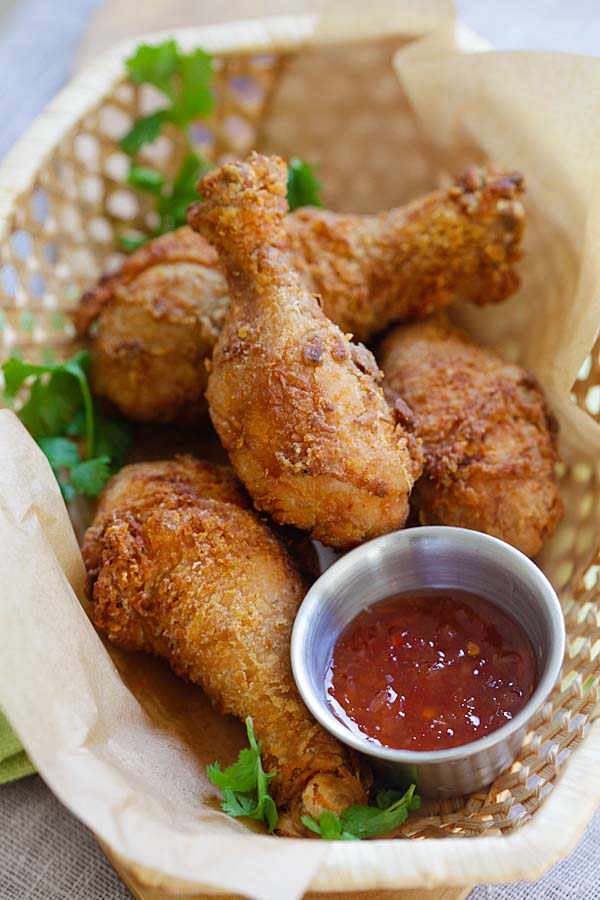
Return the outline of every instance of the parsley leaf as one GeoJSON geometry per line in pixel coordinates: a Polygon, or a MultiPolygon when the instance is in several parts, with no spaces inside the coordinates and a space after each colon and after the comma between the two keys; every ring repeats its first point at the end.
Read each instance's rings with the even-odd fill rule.
{"type": "Polygon", "coordinates": [[[130,185],[150,193],[156,194],[160,194],[165,184],[165,179],[164,175],[156,170],[146,166],[136,165],[132,164],[129,171],[127,180],[130,185]]]}
{"type": "Polygon", "coordinates": [[[111,473],[110,457],[106,455],[102,455],[97,457],[84,461],[72,467],[70,471],[70,483],[77,493],[86,495],[93,497],[98,495],[110,477],[111,473]]]}
{"type": "Polygon", "coordinates": [[[128,76],[131,81],[138,84],[146,83],[155,86],[168,97],[172,99],[172,80],[179,63],[180,54],[178,46],[174,38],[157,45],[139,45],[133,55],[126,60],[126,64],[128,76]]]}
{"type": "Polygon", "coordinates": [[[47,457],[60,486],[64,498],[68,503],[77,493],[95,496],[101,491],[109,477],[122,466],[129,444],[129,431],[124,424],[103,418],[94,408],[86,372],[89,362],[89,354],[81,351],[63,364],[31,365],[13,357],[2,366],[6,398],[13,399],[20,390],[29,387],[29,393],[18,412],[20,418],[47,457]]]}
{"type": "Polygon", "coordinates": [[[172,109],[172,115],[173,121],[183,127],[196,118],[206,117],[213,111],[215,103],[214,98],[210,85],[213,75],[213,66],[212,57],[202,49],[198,49],[189,54],[180,54],[179,65],[180,87],[177,100],[172,109]]]}
{"type": "Polygon", "coordinates": [[[56,436],[52,437],[40,438],[37,442],[47,457],[53,470],[76,466],[81,462],[79,450],[77,444],[65,437],[56,436]]]}
{"type": "Polygon", "coordinates": [[[109,456],[111,463],[111,475],[124,465],[126,455],[131,443],[131,435],[129,426],[124,422],[105,418],[96,413],[96,451],[99,456],[109,456]]]}
{"type": "Polygon", "coordinates": [[[320,196],[322,184],[316,177],[310,164],[294,156],[290,161],[288,168],[288,181],[287,194],[288,204],[291,211],[307,205],[322,207],[320,196]]]}
{"type": "Polygon", "coordinates": [[[162,233],[177,228],[185,223],[187,210],[192,203],[198,200],[197,185],[202,176],[211,168],[209,163],[202,157],[194,153],[189,153],[183,160],[175,177],[172,189],[161,196],[158,207],[162,233]]]}
{"type": "Polygon", "coordinates": [[[345,810],[339,815],[330,811],[322,811],[318,822],[310,816],[303,816],[302,821],[305,826],[325,840],[354,840],[379,836],[395,829],[405,821],[410,811],[418,808],[419,798],[414,795],[415,787],[413,783],[405,793],[392,788],[379,790],[376,807],[354,805],[345,810]]]}
{"type": "Polygon", "coordinates": [[[187,207],[197,199],[197,183],[210,166],[206,159],[197,152],[190,128],[196,119],[209,115],[214,109],[214,97],[211,87],[213,75],[213,61],[211,55],[199,48],[189,53],[183,53],[173,39],[156,46],[141,45],[126,62],[128,74],[131,80],[139,84],[150,84],[159,89],[169,101],[166,107],[150,115],[140,117],[120,142],[121,148],[133,157],[143,146],[156,140],[165,124],[170,122],[183,133],[187,146],[187,151],[174,178],[169,180],[157,169],[131,161],[128,179],[129,184],[155,197],[158,226],[146,237],[135,234],[123,234],[120,239],[121,248],[129,252],[144,244],[147,240],[175,229],[185,223],[187,207]]]}
{"type": "MultiPolygon", "coordinates": [[[[140,45],[126,63],[129,79],[137,84],[150,84],[162,92],[168,102],[164,108],[137,119],[130,130],[120,141],[121,148],[133,158],[145,145],[155,142],[166,123],[179,129],[185,138],[187,151],[174,178],[168,179],[158,170],[131,160],[128,183],[134,187],[154,196],[158,221],[156,228],[147,236],[129,232],[121,235],[119,242],[122,249],[131,252],[153,238],[177,228],[186,223],[187,207],[198,199],[197,186],[200,179],[212,167],[207,159],[199,153],[192,134],[192,125],[198,119],[209,115],[214,111],[215,100],[211,85],[214,72],[213,60],[210,54],[200,48],[185,54],[171,38],[160,45],[140,45]]],[[[307,205],[321,206],[320,195],[321,185],[309,164],[294,157],[289,164],[288,201],[291,210],[307,205]]]]}
{"type": "Polygon", "coordinates": [[[119,143],[122,150],[128,154],[132,155],[140,151],[145,144],[153,143],[158,136],[164,123],[169,120],[165,110],[160,110],[152,114],[138,118],[130,131],[122,138],[119,143]]]}
{"type": "MultiPolygon", "coordinates": [[[[407,793],[398,788],[392,787],[383,787],[378,790],[376,797],[376,804],[379,809],[385,810],[405,797],[407,793]]],[[[420,797],[414,793],[414,785],[413,791],[408,800],[408,809],[410,813],[420,808],[420,797]]]]}
{"type": "MultiPolygon", "coordinates": [[[[5,385],[5,395],[9,398],[14,398],[26,379],[31,376],[38,376],[61,370],[65,367],[59,364],[37,365],[25,363],[20,357],[12,356],[2,367],[5,385]]],[[[84,351],[75,355],[69,362],[73,366],[86,367],[89,361],[89,354],[84,351]]]]}
{"type": "Polygon", "coordinates": [[[26,363],[19,359],[11,358],[2,367],[5,383],[5,395],[11,400],[30,376],[36,377],[29,399],[20,411],[20,417],[35,439],[48,436],[55,436],[63,432],[73,416],[78,405],[82,403],[86,414],[86,437],[89,453],[93,455],[94,445],[94,437],[93,404],[87,378],[86,371],[89,364],[89,353],[84,351],[77,354],[63,364],[34,365],[26,363]],[[39,380],[44,376],[49,376],[45,381],[39,380]]]}
{"type": "Polygon", "coordinates": [[[133,234],[124,234],[119,236],[118,243],[121,249],[127,253],[131,253],[148,242],[150,236],[139,234],[140,233],[133,234]]]}
{"type": "Polygon", "coordinates": [[[218,762],[206,767],[207,775],[212,784],[221,789],[223,796],[221,808],[232,817],[246,817],[264,821],[267,825],[270,834],[274,831],[278,822],[278,813],[274,802],[268,791],[269,782],[277,773],[265,773],[262,767],[261,756],[261,743],[257,742],[254,735],[252,720],[249,716],[246,720],[246,727],[250,747],[241,750],[237,761],[222,771],[218,762]]]}
{"type": "Polygon", "coordinates": [[[159,225],[150,236],[124,235],[120,238],[121,248],[129,252],[144,244],[148,239],[173,230],[185,224],[187,209],[194,202],[198,200],[197,185],[202,176],[211,168],[206,158],[192,152],[184,157],[171,185],[167,187],[163,175],[156,170],[144,166],[132,165],[129,173],[128,182],[141,190],[154,195],[156,200],[159,225]]]}

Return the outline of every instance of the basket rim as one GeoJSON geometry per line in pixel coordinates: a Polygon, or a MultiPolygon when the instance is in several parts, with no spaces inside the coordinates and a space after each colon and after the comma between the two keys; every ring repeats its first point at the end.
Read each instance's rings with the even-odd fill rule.
{"type": "MultiPolygon", "coordinates": [[[[333,842],[324,848],[319,841],[320,868],[306,889],[318,892],[405,888],[432,888],[449,885],[464,886],[492,880],[497,882],[536,878],[575,847],[600,801],[600,721],[595,720],[581,744],[571,754],[550,793],[529,821],[509,834],[476,837],[475,841],[451,836],[440,840],[383,840],[351,843],[333,842]],[[569,828],[564,828],[565,812],[568,808],[569,828]]],[[[34,186],[39,169],[64,137],[86,115],[91,113],[123,78],[123,59],[140,41],[157,42],[170,35],[185,47],[201,44],[215,54],[292,52],[326,43],[351,43],[351,37],[343,34],[338,41],[315,35],[316,14],[292,16],[276,16],[201,27],[175,29],[138,36],[113,46],[68,83],[38,116],[0,163],[0,240],[4,240],[19,197],[34,186]]],[[[152,870],[140,861],[121,858],[118,848],[107,845],[121,864],[155,887],[174,879],[162,870],[152,870]]],[[[177,880],[178,888],[215,892],[208,885],[177,880]]],[[[82,810],[74,810],[67,800],[66,804],[79,819],[94,827],[82,810]]],[[[47,783],[64,803],[61,790],[50,777],[47,783]]],[[[97,835],[102,846],[108,844],[99,829],[97,835]]],[[[377,34],[368,34],[368,40],[376,40],[377,34]]]]}
{"type": "MultiPolygon", "coordinates": [[[[303,47],[346,44],[394,36],[394,31],[379,21],[374,22],[368,34],[350,32],[333,36],[329,32],[320,33],[316,27],[320,17],[315,12],[293,15],[279,15],[246,19],[212,25],[170,29],[142,34],[119,42],[104,51],[70,80],[41,111],[13,146],[0,161],[0,241],[4,238],[14,203],[20,194],[31,186],[38,169],[68,131],[85,115],[90,114],[123,78],[123,61],[140,42],[157,43],[171,37],[176,39],[185,50],[201,44],[210,52],[223,55],[297,51],[303,47]]],[[[458,29],[463,35],[469,33],[475,38],[475,33],[459,24],[458,29]]],[[[404,32],[403,37],[419,37],[420,31],[404,32]]],[[[487,43],[477,37],[479,49],[487,43]]]]}
{"type": "Polygon", "coordinates": [[[93,62],[72,78],[42,110],[0,162],[0,241],[4,238],[16,201],[21,194],[32,187],[39,169],[69,131],[85,116],[91,114],[102,101],[124,78],[124,60],[140,42],[158,43],[170,37],[175,38],[183,48],[202,45],[211,53],[223,55],[297,51],[307,44],[313,33],[317,18],[313,13],[294,16],[273,16],[260,19],[241,20],[231,23],[176,29],[150,33],[122,41],[105,51],[93,62]]]}

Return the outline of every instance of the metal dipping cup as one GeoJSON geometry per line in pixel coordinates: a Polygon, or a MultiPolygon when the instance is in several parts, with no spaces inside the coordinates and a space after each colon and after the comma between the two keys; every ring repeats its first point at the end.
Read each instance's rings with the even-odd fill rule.
{"type": "Polygon", "coordinates": [[[430,526],[394,532],[361,545],[334,563],[312,586],[298,611],[291,642],[291,660],[296,683],[305,703],[318,722],[343,743],[367,755],[374,769],[388,782],[403,785],[414,782],[421,796],[441,798],[469,794],[488,785],[515,760],[530,721],[546,700],[559,676],[565,650],[565,627],[559,600],[549,581],[533,562],[507,543],[482,533],[452,527],[430,526]],[[446,750],[416,751],[386,748],[349,730],[329,707],[324,677],[338,636],[361,611],[378,601],[399,593],[425,589],[450,589],[466,591],[487,598],[520,623],[531,641],[537,665],[537,684],[529,701],[512,720],[479,740],[446,750]]]}

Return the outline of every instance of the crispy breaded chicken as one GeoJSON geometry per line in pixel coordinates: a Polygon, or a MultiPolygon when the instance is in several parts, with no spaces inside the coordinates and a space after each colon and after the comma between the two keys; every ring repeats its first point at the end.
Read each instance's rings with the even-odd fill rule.
{"type": "Polygon", "coordinates": [[[210,358],[228,306],[227,290],[215,250],[187,227],[149,242],[130,256],[118,272],[101,280],[95,289],[83,295],[74,317],[77,334],[91,337],[91,377],[94,394],[109,400],[128,418],[142,422],[193,422],[207,414],[204,396],[207,379],[205,361],[210,358]]]}
{"type": "Polygon", "coordinates": [[[86,533],[83,549],[95,625],[114,643],[125,650],[142,650],[166,658],[176,673],[201,687],[219,710],[244,718],[252,716],[256,737],[262,742],[264,768],[277,772],[270,789],[282,814],[281,829],[287,833],[305,833],[300,815],[319,815],[324,808],[340,812],[353,803],[365,803],[366,796],[354,756],[313,720],[298,694],[291,671],[289,648],[292,626],[307,586],[283,544],[248,506],[247,496],[231,470],[187,457],[127,467],[114,477],[103,493],[95,520],[86,533]]]}
{"type": "Polygon", "coordinates": [[[408,495],[421,466],[418,446],[396,421],[383,396],[374,358],[364,346],[354,344],[323,313],[315,297],[307,290],[286,253],[284,223],[287,168],[282,159],[252,154],[247,162],[230,163],[206,175],[199,186],[205,201],[196,223],[216,246],[228,280],[231,303],[213,358],[207,393],[213,423],[236,471],[258,507],[280,522],[309,531],[313,537],[331,546],[346,547],[403,526],[408,512],[408,495]]]}
{"type": "MultiPolygon", "coordinates": [[[[523,189],[522,176],[491,166],[486,169],[470,169],[447,190],[433,192],[408,205],[372,216],[342,215],[316,208],[299,209],[286,218],[287,241],[292,262],[311,291],[320,295],[325,314],[343,329],[363,342],[392,322],[426,315],[461,298],[481,305],[501,301],[519,286],[514,264],[521,256],[520,246],[525,218],[519,196],[523,189]]],[[[118,271],[83,296],[74,316],[78,336],[91,336],[92,376],[95,393],[110,400],[129,418],[151,422],[191,421],[206,412],[203,398],[207,380],[204,361],[210,358],[229,303],[225,279],[218,266],[216,252],[203,237],[186,227],[156,239],[132,254],[118,271]]],[[[197,228],[201,211],[201,204],[190,207],[189,220],[197,228]]]]}
{"type": "Polygon", "coordinates": [[[392,322],[424,317],[459,300],[485,305],[502,301],[517,289],[519,280],[513,264],[521,258],[521,242],[525,221],[524,209],[518,198],[524,188],[521,174],[490,167],[469,169],[447,190],[434,191],[406,206],[371,216],[343,215],[316,208],[300,209],[287,219],[287,237],[294,264],[311,290],[322,297],[324,310],[329,317],[358,340],[365,341],[383,330],[392,322]]]}
{"type": "Polygon", "coordinates": [[[451,326],[441,316],[423,323],[397,327],[383,342],[378,358],[384,372],[384,390],[390,403],[408,404],[413,413],[415,433],[422,439],[426,465],[411,498],[422,524],[439,524],[471,528],[505,540],[529,556],[535,556],[560,519],[562,508],[554,473],[557,457],[555,420],[549,412],[535,378],[516,365],[505,362],[492,350],[475,345],[463,332],[451,326]]]}

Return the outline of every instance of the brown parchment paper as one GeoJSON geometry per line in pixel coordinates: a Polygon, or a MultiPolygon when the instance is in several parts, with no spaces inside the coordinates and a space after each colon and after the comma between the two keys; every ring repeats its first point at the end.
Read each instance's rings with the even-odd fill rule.
{"type": "MultiPolygon", "coordinates": [[[[317,29],[317,42],[288,60],[259,133],[258,148],[321,160],[326,200],[333,208],[369,211],[408,200],[473,162],[490,157],[525,172],[529,223],[520,294],[496,308],[455,311],[472,333],[532,369],[543,384],[561,424],[561,449],[565,462],[561,488],[566,507],[565,519],[540,561],[566,600],[597,548],[600,529],[600,427],[570,400],[570,387],[593,344],[600,320],[600,116],[600,64],[594,60],[526,53],[464,54],[456,48],[448,4],[430,0],[425,4],[349,4],[346,18],[339,2],[317,29]],[[581,483],[575,475],[584,466],[587,516],[583,521],[581,483]],[[331,39],[343,27],[348,47],[331,46],[331,39]],[[412,39],[438,24],[443,27],[420,42],[412,39]]],[[[122,859],[155,882],[272,900],[296,900],[311,883],[328,891],[437,883],[428,841],[385,841],[351,844],[282,840],[255,833],[219,812],[217,796],[203,774],[205,765],[217,758],[228,764],[244,741],[239,723],[216,715],[198,689],[182,684],[161,662],[107,648],[89,623],[82,600],[83,567],[70,522],[46,460],[12,413],[0,410],[0,703],[50,788],[122,859]]],[[[487,876],[469,863],[468,842],[456,840],[453,852],[466,882],[487,876]]],[[[476,840],[482,848],[491,837],[476,840]]]]}
{"type": "Polygon", "coordinates": [[[302,841],[284,841],[252,834],[240,823],[222,814],[210,799],[214,792],[204,777],[204,765],[218,757],[229,759],[238,740],[230,734],[233,721],[222,720],[212,712],[199,690],[172,690],[176,679],[164,669],[139,656],[139,666],[124,669],[125,679],[149,696],[145,711],[125,684],[90,623],[80,601],[84,573],[76,539],[54,477],[45,458],[13,413],[2,409],[0,415],[0,563],[1,605],[0,702],[35,764],[58,797],[124,858],[179,878],[222,890],[267,900],[301,896],[324,852],[324,846],[302,841]],[[163,706],[176,692],[168,718],[163,706]],[[153,688],[162,675],[165,682],[155,694],[153,688]]]}
{"type": "Polygon", "coordinates": [[[596,93],[600,84],[600,60],[561,54],[518,52],[461,53],[454,45],[454,33],[445,28],[395,55],[395,69],[417,116],[419,130],[439,177],[463,169],[467,163],[493,159],[520,170],[525,175],[528,224],[520,272],[523,286],[512,298],[496,307],[455,309],[452,314],[474,336],[535,373],[560,423],[560,452],[567,467],[588,465],[593,472],[593,547],[582,541],[583,554],[574,546],[581,517],[575,496],[569,496],[568,478],[562,483],[566,514],[553,539],[546,546],[538,560],[558,589],[576,581],[575,575],[585,569],[598,546],[600,531],[600,498],[598,480],[600,453],[600,426],[574,403],[569,393],[585,360],[595,347],[600,326],[600,106],[596,93]],[[569,550],[570,563],[560,569],[569,550]]]}

